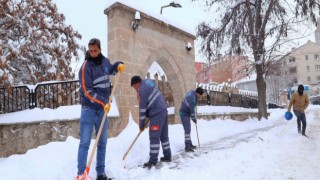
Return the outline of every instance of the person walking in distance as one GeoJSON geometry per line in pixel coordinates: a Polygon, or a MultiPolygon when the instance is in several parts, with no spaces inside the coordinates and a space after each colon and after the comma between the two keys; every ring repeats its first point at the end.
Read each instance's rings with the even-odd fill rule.
{"type": "Polygon", "coordinates": [[[297,92],[293,93],[293,94],[288,107],[288,112],[292,111],[291,110],[292,105],[293,107],[293,111],[295,115],[297,118],[297,123],[298,133],[302,133],[302,135],[306,136],[305,132],[306,130],[307,123],[306,120],[305,111],[309,104],[309,100],[308,96],[306,92],[304,92],[304,87],[301,83],[298,87],[298,88],[297,92]],[[301,129],[301,122],[302,124],[302,132],[301,129]]]}
{"type": "Polygon", "coordinates": [[[139,125],[140,131],[143,131],[145,127],[145,119],[148,118],[150,119],[149,133],[150,147],[150,157],[148,162],[144,163],[143,168],[147,167],[150,168],[156,164],[158,160],[159,151],[160,147],[160,141],[162,146],[164,156],[160,158],[160,161],[167,162],[171,162],[171,152],[168,134],[168,120],[167,105],[164,98],[156,86],[155,82],[149,79],[143,80],[138,76],[133,76],[131,79],[131,86],[136,90],[138,94],[139,106],[139,125]]]}
{"type": "Polygon", "coordinates": [[[198,99],[203,95],[204,91],[201,87],[199,87],[195,89],[197,90],[192,90],[188,92],[181,103],[181,106],[179,112],[180,119],[181,119],[184,130],[185,136],[185,151],[188,152],[194,152],[194,149],[197,147],[193,145],[191,139],[191,126],[190,119],[195,123],[197,123],[197,120],[195,116],[195,108],[197,104],[198,99]]]}
{"type": "MultiPolygon", "coordinates": [[[[124,71],[124,63],[120,61],[113,64],[111,64],[110,60],[102,55],[100,41],[99,39],[94,38],[89,41],[88,46],[89,49],[86,54],[85,60],[79,72],[80,92],[81,105],[80,128],[80,140],[77,159],[78,175],[75,179],[81,179],[86,167],[87,158],[93,130],[94,127],[97,136],[104,113],[109,111],[111,106],[108,102],[111,91],[110,90],[110,76],[124,71]]],[[[108,134],[108,118],[106,118],[99,141],[97,147],[96,164],[97,180],[106,180],[108,179],[105,173],[105,163],[106,149],[108,134]]]]}

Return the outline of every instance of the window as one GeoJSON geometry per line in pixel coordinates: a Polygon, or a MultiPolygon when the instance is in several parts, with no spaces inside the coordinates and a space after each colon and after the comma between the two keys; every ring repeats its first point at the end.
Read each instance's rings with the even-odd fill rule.
{"type": "Polygon", "coordinates": [[[309,75],[307,78],[308,83],[312,82],[311,81],[311,77],[309,75]]]}
{"type": "Polygon", "coordinates": [[[319,60],[319,54],[314,54],[314,58],[315,60],[319,60]]]}
{"type": "Polygon", "coordinates": [[[317,81],[320,82],[320,76],[317,76],[317,81]]]}
{"type": "Polygon", "coordinates": [[[289,62],[295,62],[295,57],[291,57],[290,59],[289,57],[289,62]]]}
{"type": "Polygon", "coordinates": [[[320,65],[315,65],[315,69],[316,71],[320,71],[320,65]]]}
{"type": "Polygon", "coordinates": [[[305,60],[308,60],[308,55],[305,55],[305,60]]]}
{"type": "Polygon", "coordinates": [[[307,71],[310,71],[310,68],[308,64],[306,67],[307,71]]]}
{"type": "MultiPolygon", "coordinates": [[[[297,71],[295,67],[290,69],[289,68],[289,72],[292,74],[296,73],[297,71]]],[[[320,67],[319,66],[319,68],[320,68],[320,67]]]]}

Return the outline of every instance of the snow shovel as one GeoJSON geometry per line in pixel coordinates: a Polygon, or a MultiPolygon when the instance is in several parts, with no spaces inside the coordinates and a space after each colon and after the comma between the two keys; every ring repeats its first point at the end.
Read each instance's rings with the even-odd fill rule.
{"type": "MultiPolygon", "coordinates": [[[[90,155],[89,161],[87,163],[86,168],[83,174],[79,176],[76,177],[76,180],[92,180],[92,178],[88,176],[90,169],[91,164],[93,159],[94,153],[95,155],[95,150],[99,141],[102,130],[108,113],[109,112],[105,111],[100,126],[93,148],[90,155]]],[[[112,103],[111,102],[113,96],[120,77],[121,73],[120,74],[116,76],[115,83],[112,89],[111,95],[109,97],[108,103],[112,103]]]]}
{"type": "Polygon", "coordinates": [[[200,150],[200,145],[198,132],[197,123],[195,123],[197,135],[198,143],[199,148],[200,150]]]}
{"type": "MultiPolygon", "coordinates": [[[[200,149],[200,145],[198,132],[197,121],[195,124],[196,128],[197,136],[199,149],[200,149]]],[[[197,114],[197,113],[198,112],[194,113],[197,114]]],[[[197,120],[197,117],[196,118],[197,120]]]]}
{"type": "Polygon", "coordinates": [[[123,156],[123,160],[124,160],[133,146],[140,135],[145,129],[150,119],[148,118],[145,124],[145,125],[144,129],[139,131],[139,132],[131,144],[128,149],[123,156]]]}

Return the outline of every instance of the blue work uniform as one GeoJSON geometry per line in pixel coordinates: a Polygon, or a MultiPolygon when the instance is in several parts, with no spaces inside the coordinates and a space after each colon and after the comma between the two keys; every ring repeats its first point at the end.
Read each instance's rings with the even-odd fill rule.
{"type": "MultiPolygon", "coordinates": [[[[94,127],[97,136],[104,113],[104,106],[108,101],[110,94],[110,76],[114,75],[118,72],[117,67],[122,62],[117,62],[114,64],[110,63],[109,59],[100,54],[99,58],[98,56],[99,64],[94,61],[89,57],[85,57],[87,58],[83,64],[79,72],[80,90],[81,109],[80,124],[80,140],[78,152],[78,175],[81,175],[84,171],[86,167],[88,151],[91,141],[92,133],[94,127]]],[[[101,134],[97,147],[97,162],[96,167],[97,175],[101,175],[105,173],[105,157],[108,134],[108,118],[106,118],[101,134]]]]}
{"type": "Polygon", "coordinates": [[[179,111],[179,115],[181,119],[184,128],[185,134],[185,146],[187,147],[192,145],[191,136],[190,137],[191,131],[191,127],[190,118],[194,121],[196,121],[195,112],[195,108],[197,104],[198,99],[194,90],[190,90],[184,98],[181,104],[180,110],[179,111]]]}
{"type": "Polygon", "coordinates": [[[169,140],[168,135],[168,120],[167,105],[163,97],[160,92],[156,86],[155,82],[152,80],[146,79],[148,80],[142,80],[140,86],[138,90],[139,106],[139,113],[140,115],[139,126],[142,130],[145,126],[146,118],[150,119],[149,135],[150,143],[150,157],[149,161],[153,163],[157,163],[158,159],[159,152],[160,146],[160,140],[162,146],[164,157],[171,158],[171,153],[169,140]]]}

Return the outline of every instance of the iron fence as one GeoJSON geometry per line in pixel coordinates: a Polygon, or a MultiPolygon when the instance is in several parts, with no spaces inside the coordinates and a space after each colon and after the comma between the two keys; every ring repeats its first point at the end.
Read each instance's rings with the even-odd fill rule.
{"type": "MultiPolygon", "coordinates": [[[[54,82],[40,83],[36,85],[30,85],[16,86],[9,88],[0,88],[0,113],[6,113],[19,111],[27,109],[32,109],[36,107],[43,108],[49,108],[54,109],[62,106],[80,104],[80,98],[79,91],[80,85],[78,80],[74,80],[70,81],[64,81],[54,82]]],[[[256,97],[252,97],[235,94],[231,94],[223,92],[215,91],[205,91],[205,93],[199,100],[198,106],[199,105],[226,106],[242,107],[247,108],[258,108],[258,102],[256,97]]],[[[267,107],[270,108],[277,108],[282,107],[275,104],[269,103],[267,107]]]]}
{"type": "MultiPolygon", "coordinates": [[[[224,92],[214,91],[205,91],[204,95],[199,99],[199,105],[203,105],[222,106],[231,106],[235,107],[254,108],[258,108],[258,102],[257,97],[247,96],[237,94],[233,94],[224,92]]],[[[267,106],[269,109],[272,108],[283,108],[283,107],[273,103],[268,103],[267,106]]]]}
{"type": "Polygon", "coordinates": [[[29,108],[30,102],[29,94],[29,90],[27,86],[15,86],[17,87],[5,88],[0,88],[0,113],[3,113],[12,112],[24,110],[29,108]]]}
{"type": "Polygon", "coordinates": [[[54,82],[42,83],[35,85],[30,85],[16,86],[8,88],[0,88],[0,113],[6,113],[19,111],[27,109],[32,109],[36,107],[43,108],[49,108],[54,109],[60,106],[80,104],[80,98],[79,91],[80,85],[78,80],[71,80],[73,81],[54,82]]]}
{"type": "Polygon", "coordinates": [[[60,106],[69,105],[80,104],[80,99],[79,90],[80,86],[78,80],[73,80],[75,81],[58,82],[52,83],[42,83],[38,85],[35,89],[34,98],[34,107],[55,109],[59,107],[60,106]]]}

